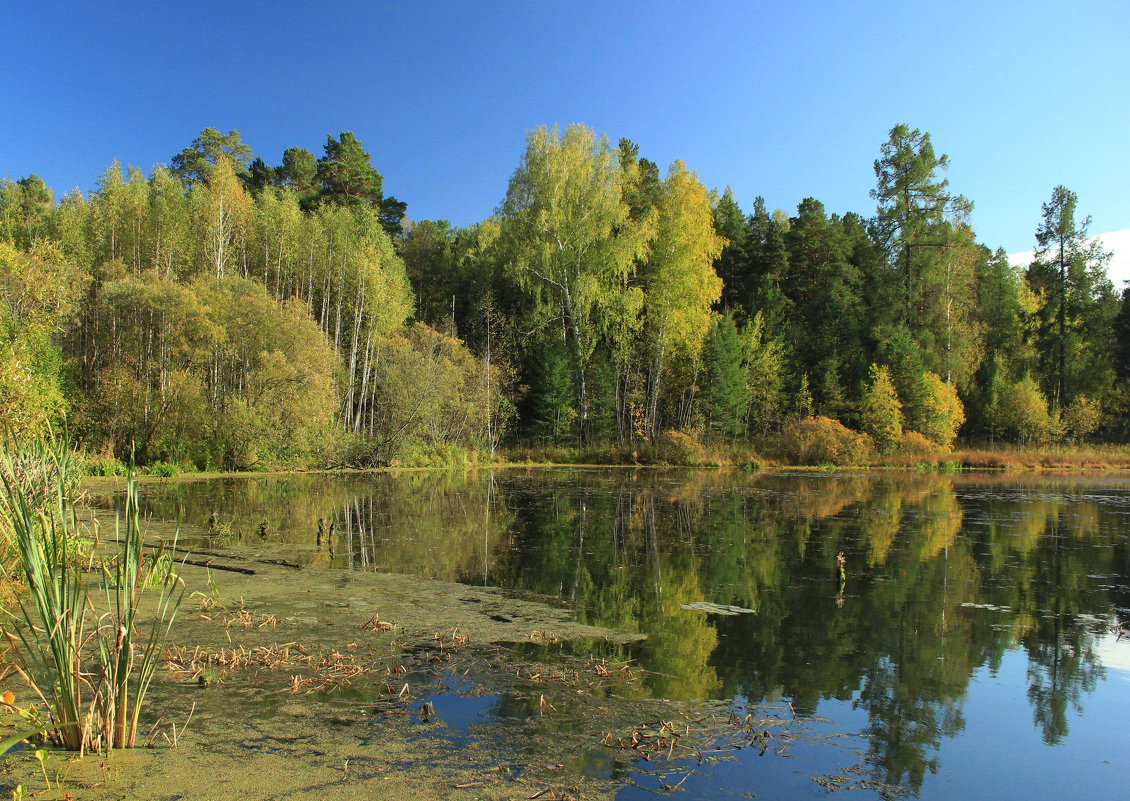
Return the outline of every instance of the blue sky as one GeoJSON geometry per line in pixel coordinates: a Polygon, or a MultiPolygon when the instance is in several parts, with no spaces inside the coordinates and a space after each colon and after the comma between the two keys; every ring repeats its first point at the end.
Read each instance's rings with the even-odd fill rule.
{"type": "Polygon", "coordinates": [[[746,211],[757,194],[790,213],[805,196],[816,197],[832,212],[872,213],[873,162],[891,126],[901,121],[930,132],[936,149],[951,156],[950,187],[975,201],[973,221],[982,242],[1014,251],[1030,250],[1041,206],[1060,182],[1075,191],[1095,233],[1130,228],[1130,4],[1124,0],[1065,2],[753,2],[239,3],[76,3],[45,10],[47,3],[0,3],[0,51],[5,54],[0,90],[0,177],[38,173],[60,195],[74,185],[87,192],[114,157],[145,170],[168,161],[206,126],[236,130],[271,165],[288,146],[303,146],[320,155],[327,134],[351,129],[369,150],[389,192],[406,202],[412,219],[446,218],[461,226],[487,217],[501,201],[530,129],[542,124],[582,122],[614,139],[629,136],[662,170],[679,157],[710,187],[730,186],[746,211]]]}

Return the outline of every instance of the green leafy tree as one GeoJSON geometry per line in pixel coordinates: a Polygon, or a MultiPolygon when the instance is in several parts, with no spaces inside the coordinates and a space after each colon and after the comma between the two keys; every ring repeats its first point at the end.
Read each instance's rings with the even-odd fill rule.
{"type": "Polygon", "coordinates": [[[507,196],[500,209],[501,241],[505,262],[519,284],[541,307],[551,309],[566,343],[573,379],[579,438],[587,439],[590,434],[588,373],[593,351],[597,344],[602,309],[612,304],[634,271],[637,257],[643,254],[651,232],[648,224],[633,224],[628,207],[621,195],[623,179],[618,162],[605,137],[598,138],[586,127],[572,124],[562,135],[557,129],[538,128],[529,135],[525,156],[510,181],[507,196]]]}
{"type": "Polygon", "coordinates": [[[66,258],[57,244],[44,241],[35,242],[28,251],[18,251],[8,243],[0,241],[0,428],[14,432],[35,433],[58,421],[68,406],[62,391],[62,360],[58,345],[59,334],[67,320],[73,313],[82,290],[82,276],[66,258]]]}
{"type": "Polygon", "coordinates": [[[146,238],[147,265],[159,276],[186,278],[192,264],[193,240],[193,223],[188,199],[181,184],[167,168],[157,167],[151,174],[148,183],[146,238]]]}
{"type": "Polygon", "coordinates": [[[7,179],[0,180],[0,240],[5,240],[22,249],[28,247],[32,242],[46,233],[54,206],[53,193],[37,175],[33,174],[14,181],[7,179]]]}
{"type": "MultiPolygon", "coordinates": [[[[780,413],[785,373],[785,350],[783,344],[768,331],[764,316],[759,312],[741,329],[745,379],[749,401],[745,415],[747,433],[759,429],[763,437],[767,436],[770,428],[776,424],[780,413]]],[[[802,376],[801,415],[808,416],[812,411],[812,400],[807,388],[807,376],[802,376]]]]}
{"type": "Polygon", "coordinates": [[[972,205],[966,198],[959,196],[950,201],[946,222],[942,230],[942,247],[936,252],[935,266],[927,282],[927,295],[935,300],[926,304],[927,318],[918,322],[930,331],[930,338],[936,343],[934,363],[938,373],[949,383],[954,382],[963,387],[969,385],[983,357],[984,327],[979,308],[978,283],[980,262],[983,255],[975,240],[969,221],[972,205]]]}
{"type": "Polygon", "coordinates": [[[461,277],[457,269],[455,249],[456,232],[447,220],[423,220],[410,226],[401,241],[399,250],[416,298],[416,319],[438,328],[453,316],[453,299],[459,295],[459,285],[461,277]]]}
{"type": "Polygon", "coordinates": [[[207,179],[206,183],[193,187],[191,204],[196,218],[198,261],[202,269],[212,273],[217,280],[222,280],[233,264],[246,265],[242,258],[249,240],[249,227],[252,216],[252,205],[237,176],[232,162],[222,156],[216,165],[204,169],[207,179]]]}
{"type": "Polygon", "coordinates": [[[1063,411],[1061,421],[1064,432],[1069,435],[1074,442],[1078,442],[1092,434],[1100,427],[1102,420],[1102,409],[1099,403],[1082,395],[1077,395],[1063,411]]]}
{"type": "Polygon", "coordinates": [[[947,448],[952,445],[965,419],[964,407],[959,397],[954,384],[945,382],[936,373],[928,372],[924,375],[925,390],[922,434],[937,444],[947,448]]]}
{"type": "Polygon", "coordinates": [[[1035,381],[1028,376],[1018,381],[1006,385],[1001,393],[1002,423],[1006,430],[1014,434],[1020,444],[1041,444],[1053,438],[1057,422],[1050,412],[1046,398],[1035,381]]]}
{"type": "Polygon", "coordinates": [[[861,415],[863,431],[871,436],[878,450],[882,453],[888,453],[896,446],[902,435],[902,407],[888,368],[873,364],[871,368],[871,377],[864,394],[861,415]]]}

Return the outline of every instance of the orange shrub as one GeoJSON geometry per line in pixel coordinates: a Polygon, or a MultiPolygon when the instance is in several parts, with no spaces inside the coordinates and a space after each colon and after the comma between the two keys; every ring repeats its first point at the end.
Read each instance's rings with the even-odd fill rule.
{"type": "Polygon", "coordinates": [[[836,420],[818,415],[812,418],[789,418],[782,427],[781,444],[786,457],[799,464],[859,464],[865,462],[874,451],[874,443],[870,436],[849,429],[836,420]]]}
{"type": "Polygon", "coordinates": [[[938,456],[948,451],[948,449],[943,449],[920,433],[916,431],[905,431],[898,444],[898,456],[908,457],[923,461],[933,460],[938,456]]]}
{"type": "Polygon", "coordinates": [[[658,460],[669,464],[685,466],[695,466],[703,464],[707,461],[707,453],[701,444],[692,436],[684,432],[673,430],[665,430],[658,435],[655,444],[655,452],[658,460]]]}

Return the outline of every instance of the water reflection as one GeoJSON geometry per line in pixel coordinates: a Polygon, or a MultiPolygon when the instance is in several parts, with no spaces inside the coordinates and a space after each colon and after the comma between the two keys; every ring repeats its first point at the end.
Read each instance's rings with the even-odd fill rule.
{"type": "Polygon", "coordinates": [[[1130,646],[1109,636],[1111,624],[1130,621],[1130,510],[1125,479],[1015,479],[903,475],[775,475],[586,470],[242,479],[145,485],[144,496],[150,513],[205,529],[212,520],[212,547],[228,542],[285,544],[292,558],[313,565],[402,572],[547,596],[571,607],[582,622],[642,632],[647,638],[620,656],[638,659],[648,670],[648,692],[666,698],[788,698],[799,711],[815,713],[826,700],[846,702],[867,715],[868,763],[875,779],[919,791],[927,775],[938,771],[942,743],[964,732],[969,682],[981,668],[996,672],[1006,652],[1023,652],[1027,659],[1026,687],[1001,690],[1026,694],[1039,735],[1048,746],[1063,742],[1104,673],[1100,655],[1130,646]],[[685,607],[702,601],[745,608],[751,612],[724,617],[685,607]],[[846,581],[841,590],[835,565],[838,553],[846,555],[846,581]]]}

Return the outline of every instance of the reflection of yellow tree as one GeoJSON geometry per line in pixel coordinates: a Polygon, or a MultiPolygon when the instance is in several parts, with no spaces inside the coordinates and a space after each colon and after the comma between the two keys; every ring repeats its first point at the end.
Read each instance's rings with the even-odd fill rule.
{"type": "Polygon", "coordinates": [[[874,567],[885,564],[890,549],[898,533],[901,523],[902,497],[894,484],[886,483],[876,491],[864,510],[862,534],[867,547],[869,566],[874,567]]]}
{"type": "Polygon", "coordinates": [[[650,671],[648,682],[656,696],[677,700],[708,698],[720,685],[720,681],[709,660],[718,644],[718,636],[707,615],[701,612],[683,609],[681,604],[704,600],[703,587],[689,559],[671,559],[665,565],[665,573],[660,594],[646,599],[641,617],[641,628],[649,635],[644,644],[650,671]]]}
{"type": "Polygon", "coordinates": [[[211,517],[230,529],[233,537],[254,542],[261,524],[268,537],[281,537],[293,550],[286,557],[309,566],[328,566],[332,549],[338,562],[353,567],[408,573],[446,580],[484,580],[507,551],[514,517],[487,474],[440,473],[430,472],[348,478],[313,476],[174,482],[142,485],[144,511],[164,520],[183,520],[186,527],[206,531],[211,517]],[[319,530],[324,536],[319,548],[319,530]]]}
{"type": "Polygon", "coordinates": [[[1074,505],[1072,518],[1067,521],[1071,535],[1077,539],[1086,539],[1094,537],[1100,530],[1100,514],[1097,505],[1092,502],[1082,502],[1074,505]]]}
{"type": "Polygon", "coordinates": [[[639,631],[639,600],[635,595],[630,571],[626,570],[616,570],[611,572],[609,581],[600,586],[595,583],[587,567],[582,567],[579,572],[575,597],[575,605],[578,621],[586,624],[629,631],[639,631]]]}
{"type": "Polygon", "coordinates": [[[1038,547],[1049,520],[1056,521],[1059,516],[1059,504],[1055,500],[1027,498],[1021,501],[996,501],[986,506],[987,516],[990,521],[988,531],[990,549],[992,556],[992,568],[995,572],[1003,568],[1009,553],[1022,557],[1021,564],[1027,564],[1029,555],[1038,547]]]}
{"type": "Polygon", "coordinates": [[[867,497],[871,490],[871,480],[863,475],[829,477],[813,476],[787,476],[788,482],[781,483],[779,476],[763,483],[766,488],[784,487],[785,491],[780,496],[780,512],[786,515],[807,518],[815,521],[835,516],[867,497]]]}
{"type": "Polygon", "coordinates": [[[962,516],[961,508],[948,482],[942,491],[929,494],[924,497],[919,507],[922,514],[920,556],[923,561],[932,558],[953,545],[956,537],[961,530],[962,516]]]}

